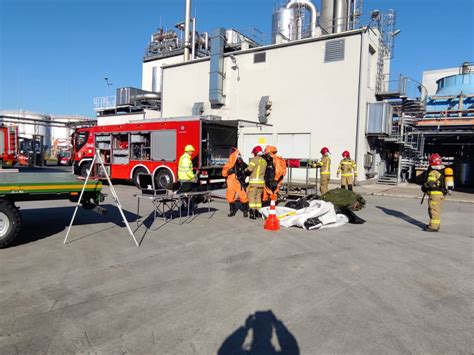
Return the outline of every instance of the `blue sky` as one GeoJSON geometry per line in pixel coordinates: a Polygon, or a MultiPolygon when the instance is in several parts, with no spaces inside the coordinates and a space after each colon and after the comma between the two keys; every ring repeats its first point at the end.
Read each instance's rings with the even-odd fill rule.
{"type": "MultiPolygon", "coordinates": [[[[0,109],[19,109],[58,114],[71,114],[94,115],[92,101],[93,97],[106,95],[107,87],[103,78],[107,76],[112,80],[111,94],[117,87],[129,86],[141,87],[141,63],[145,47],[151,35],[159,25],[170,28],[184,17],[184,0],[0,0],[0,109]]],[[[402,73],[420,81],[423,70],[458,66],[464,61],[474,61],[474,0],[364,0],[364,13],[374,9],[386,10],[393,7],[397,12],[397,27],[403,32],[396,38],[395,57],[392,63],[392,75],[402,73]]],[[[275,0],[193,0],[193,11],[197,16],[198,31],[206,31],[218,26],[229,27],[245,30],[254,27],[268,34],[271,30],[271,15],[275,0]]],[[[321,0],[314,0],[318,7],[321,0]]]]}

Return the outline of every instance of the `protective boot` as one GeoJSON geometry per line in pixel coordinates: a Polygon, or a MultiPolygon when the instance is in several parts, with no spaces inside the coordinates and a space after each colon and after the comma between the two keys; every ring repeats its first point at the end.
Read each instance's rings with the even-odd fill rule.
{"type": "Polygon", "coordinates": [[[244,218],[248,218],[249,214],[249,205],[250,204],[247,203],[243,204],[243,214],[244,218]]]}
{"type": "Polygon", "coordinates": [[[259,209],[255,209],[255,213],[254,213],[256,218],[259,219],[263,218],[262,217],[261,213],[257,210],[259,209]]]}
{"type": "Polygon", "coordinates": [[[254,220],[256,219],[256,215],[255,214],[256,210],[252,209],[250,209],[250,213],[249,213],[250,215],[250,219],[254,220]]]}
{"type": "Polygon", "coordinates": [[[229,212],[228,217],[232,217],[236,215],[237,209],[235,203],[229,203],[229,212]]]}

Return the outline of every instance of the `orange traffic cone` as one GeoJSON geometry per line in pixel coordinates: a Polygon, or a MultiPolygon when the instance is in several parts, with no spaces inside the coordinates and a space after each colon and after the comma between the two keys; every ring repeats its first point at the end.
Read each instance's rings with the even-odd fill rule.
{"type": "Polygon", "coordinates": [[[280,224],[279,220],[276,215],[276,205],[274,200],[271,200],[270,211],[270,213],[264,224],[264,229],[274,231],[276,231],[280,230],[280,224]]]}

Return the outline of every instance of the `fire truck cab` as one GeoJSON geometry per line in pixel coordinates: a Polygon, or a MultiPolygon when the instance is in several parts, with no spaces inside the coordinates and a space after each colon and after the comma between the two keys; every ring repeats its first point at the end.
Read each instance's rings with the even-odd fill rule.
{"type": "Polygon", "coordinates": [[[18,130],[16,126],[12,126],[3,124],[0,124],[0,163],[2,167],[10,167],[16,164],[17,160],[18,140],[18,130]]]}
{"type": "MultiPolygon", "coordinates": [[[[157,187],[164,188],[171,188],[178,178],[177,173],[179,159],[184,152],[184,147],[189,144],[193,145],[196,150],[192,158],[194,167],[200,184],[205,185],[223,184],[225,181],[221,174],[222,168],[228,158],[230,149],[237,146],[238,136],[238,121],[225,121],[214,118],[193,117],[193,118],[178,118],[140,121],[115,125],[78,128],[73,135],[73,157],[75,174],[86,176],[96,150],[98,150],[112,179],[132,180],[137,183],[138,173],[148,173],[153,174],[157,187]]],[[[95,174],[101,175],[100,171],[95,174]]]]}

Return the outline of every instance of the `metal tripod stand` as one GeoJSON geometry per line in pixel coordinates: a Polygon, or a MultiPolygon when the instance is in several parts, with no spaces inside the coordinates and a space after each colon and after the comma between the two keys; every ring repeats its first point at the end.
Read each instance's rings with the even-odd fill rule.
{"type": "Polygon", "coordinates": [[[70,223],[64,240],[64,244],[66,245],[69,234],[77,213],[77,211],[80,206],[83,195],[91,174],[94,167],[97,161],[101,166],[109,184],[109,187],[113,197],[115,203],[120,213],[130,235],[133,239],[137,247],[139,247],[139,244],[136,239],[124,214],[120,201],[112,183],[109,174],[106,169],[102,158],[98,149],[96,151],[82,189],[78,202],[76,206],[70,223]]]}

